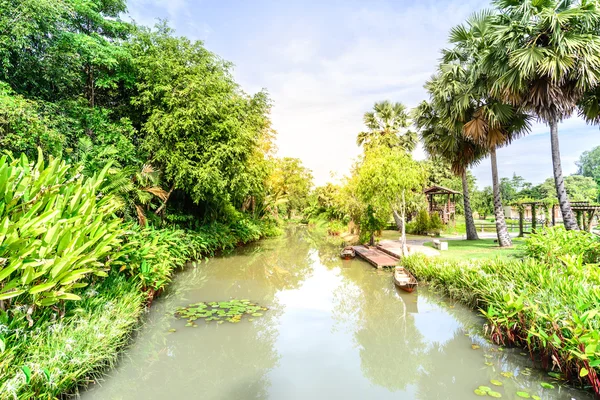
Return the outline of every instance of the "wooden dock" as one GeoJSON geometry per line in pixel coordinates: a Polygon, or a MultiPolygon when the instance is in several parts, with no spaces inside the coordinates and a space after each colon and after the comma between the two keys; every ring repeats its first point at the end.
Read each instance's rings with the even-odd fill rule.
{"type": "Polygon", "coordinates": [[[392,267],[398,265],[399,259],[388,254],[374,247],[358,246],[353,246],[356,255],[368,262],[372,265],[377,268],[392,267]]]}
{"type": "MultiPolygon", "coordinates": [[[[377,245],[377,249],[389,255],[394,258],[398,258],[398,259],[402,258],[402,246],[400,241],[395,241],[387,240],[381,242],[377,245]]],[[[408,250],[408,245],[407,248],[408,250]]]]}

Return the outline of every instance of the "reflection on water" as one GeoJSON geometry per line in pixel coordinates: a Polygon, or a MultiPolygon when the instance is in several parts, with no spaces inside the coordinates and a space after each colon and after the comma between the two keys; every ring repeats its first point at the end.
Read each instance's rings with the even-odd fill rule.
{"type": "Polygon", "coordinates": [[[504,350],[488,344],[478,333],[483,322],[478,315],[421,287],[413,295],[398,291],[393,284],[390,272],[376,270],[360,260],[343,261],[338,258],[339,247],[329,244],[306,230],[297,227],[284,237],[261,242],[179,273],[168,293],[155,303],[138,335],[117,368],[109,373],[104,381],[82,394],[83,399],[364,399],[461,399],[478,398],[472,391],[480,385],[491,386],[490,379],[500,380],[505,384],[496,390],[506,398],[516,398],[515,393],[523,390],[546,399],[592,399],[589,394],[564,388],[542,389],[539,382],[550,380],[545,374],[534,369],[530,361],[517,350],[504,350]],[[262,317],[236,324],[199,323],[197,328],[184,327],[185,322],[173,318],[172,313],[177,307],[200,301],[227,300],[231,298],[249,299],[270,308],[262,317]],[[515,374],[513,378],[503,377],[502,372],[515,374]],[[474,342],[481,348],[472,350],[474,342]]]}

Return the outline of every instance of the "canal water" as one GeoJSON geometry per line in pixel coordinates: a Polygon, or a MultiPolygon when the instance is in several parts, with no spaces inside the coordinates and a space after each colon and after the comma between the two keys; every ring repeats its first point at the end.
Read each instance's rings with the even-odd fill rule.
{"type": "Polygon", "coordinates": [[[484,385],[507,399],[518,399],[517,391],[545,399],[593,399],[588,393],[561,387],[517,349],[505,349],[489,344],[481,334],[484,321],[475,313],[423,287],[410,295],[395,289],[390,271],[379,271],[359,260],[343,261],[338,257],[339,247],[303,228],[294,228],[282,237],[259,242],[178,273],[168,291],[154,303],[142,327],[118,364],[103,380],[90,386],[80,397],[86,400],[101,399],[145,400],[162,399],[428,399],[476,399],[475,389],[484,385]],[[233,324],[198,321],[198,327],[185,327],[185,322],[174,318],[173,313],[179,307],[198,302],[223,301],[233,298],[250,300],[268,308],[263,316],[233,324]],[[552,383],[553,389],[542,388],[541,382],[552,383]],[[501,382],[502,386],[492,385],[491,380],[501,382]]]}

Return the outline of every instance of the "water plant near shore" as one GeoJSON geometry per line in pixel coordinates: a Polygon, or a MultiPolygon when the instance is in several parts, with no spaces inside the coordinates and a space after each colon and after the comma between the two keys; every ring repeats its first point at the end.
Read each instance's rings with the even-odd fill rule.
{"type": "Polygon", "coordinates": [[[186,326],[196,327],[195,321],[202,318],[207,322],[213,321],[222,322],[225,320],[232,323],[236,323],[241,321],[243,316],[259,317],[263,315],[260,311],[266,311],[267,308],[251,302],[246,299],[241,300],[233,299],[229,301],[215,302],[201,302],[192,304],[186,307],[179,307],[175,313],[175,317],[188,320],[186,326]]]}

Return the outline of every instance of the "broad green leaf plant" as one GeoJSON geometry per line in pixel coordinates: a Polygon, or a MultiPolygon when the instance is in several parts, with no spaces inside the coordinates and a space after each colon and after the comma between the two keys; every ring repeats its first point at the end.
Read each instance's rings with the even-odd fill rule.
{"type": "Polygon", "coordinates": [[[79,296],[74,293],[76,289],[86,286],[90,276],[106,276],[109,267],[111,251],[119,246],[122,233],[122,221],[113,214],[119,203],[111,196],[105,196],[98,190],[108,167],[92,177],[86,178],[59,159],[52,159],[46,164],[40,151],[36,162],[32,163],[25,155],[11,162],[7,156],[0,158],[0,309],[6,309],[8,305],[50,306],[65,300],[78,300],[79,296]]]}

